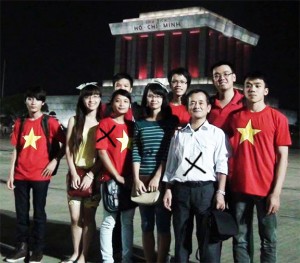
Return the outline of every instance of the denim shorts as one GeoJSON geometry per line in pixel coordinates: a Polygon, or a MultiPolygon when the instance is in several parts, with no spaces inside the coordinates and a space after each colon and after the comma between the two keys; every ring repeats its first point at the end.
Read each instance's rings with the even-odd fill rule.
{"type": "Polygon", "coordinates": [[[139,207],[141,218],[141,227],[143,232],[153,232],[155,223],[156,223],[157,231],[159,233],[166,234],[170,234],[171,216],[171,212],[164,207],[162,200],[159,200],[159,201],[156,205],[150,206],[139,205],[139,207]]]}

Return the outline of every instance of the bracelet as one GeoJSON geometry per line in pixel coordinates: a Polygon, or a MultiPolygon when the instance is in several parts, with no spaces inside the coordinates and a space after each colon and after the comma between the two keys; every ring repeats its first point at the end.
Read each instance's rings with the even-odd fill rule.
{"type": "Polygon", "coordinates": [[[225,196],[226,193],[224,192],[226,191],[218,190],[217,189],[216,193],[220,193],[221,195],[225,196]]]}
{"type": "Polygon", "coordinates": [[[86,176],[92,180],[94,180],[94,177],[92,176],[88,173],[86,173],[86,176]]]}

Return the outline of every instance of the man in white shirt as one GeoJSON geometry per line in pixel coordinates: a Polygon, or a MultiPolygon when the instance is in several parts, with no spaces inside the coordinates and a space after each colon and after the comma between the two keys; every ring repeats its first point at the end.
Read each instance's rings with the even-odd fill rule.
{"type": "Polygon", "coordinates": [[[222,130],[208,123],[206,119],[207,115],[210,111],[211,107],[209,100],[209,95],[204,91],[200,89],[191,90],[187,95],[188,106],[188,111],[191,117],[190,122],[187,126],[175,133],[172,139],[165,171],[163,181],[167,183],[167,189],[164,196],[164,203],[165,207],[173,212],[173,222],[175,238],[175,262],[188,262],[189,251],[186,245],[186,230],[189,223],[188,219],[191,211],[196,215],[197,236],[201,262],[220,262],[221,247],[219,243],[209,243],[207,251],[203,249],[205,235],[207,228],[207,216],[212,208],[223,210],[225,209],[225,185],[228,172],[229,143],[227,138],[222,130]]]}

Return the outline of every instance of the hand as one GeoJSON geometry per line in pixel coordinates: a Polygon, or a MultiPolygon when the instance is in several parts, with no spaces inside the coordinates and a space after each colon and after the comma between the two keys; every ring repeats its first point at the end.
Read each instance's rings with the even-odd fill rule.
{"type": "Polygon", "coordinates": [[[80,186],[81,181],[80,177],[77,173],[73,176],[74,175],[70,175],[71,177],[71,182],[70,187],[74,189],[78,189],[80,186]]]}
{"type": "Polygon", "coordinates": [[[147,190],[151,192],[154,192],[158,190],[159,186],[160,179],[158,179],[154,176],[150,181],[148,185],[148,189],[147,190]]]}
{"type": "Polygon", "coordinates": [[[79,190],[85,190],[89,188],[93,182],[93,179],[89,178],[91,177],[85,176],[84,176],[82,180],[79,188],[81,189],[79,190]]]}
{"type": "Polygon", "coordinates": [[[278,195],[276,195],[272,193],[273,194],[270,194],[267,198],[267,213],[268,215],[277,213],[279,209],[280,205],[280,196],[278,195]]]}
{"type": "Polygon", "coordinates": [[[170,211],[171,211],[172,199],[172,194],[171,189],[167,189],[164,195],[163,202],[164,203],[164,207],[170,211]]]}
{"type": "Polygon", "coordinates": [[[123,184],[125,184],[125,180],[124,177],[123,177],[119,175],[119,177],[118,175],[115,179],[118,183],[123,184]]]}
{"type": "Polygon", "coordinates": [[[13,176],[9,176],[8,180],[7,181],[7,186],[9,190],[14,190],[15,186],[14,185],[14,177],[13,176]]]}
{"type": "Polygon", "coordinates": [[[46,167],[42,172],[42,176],[48,177],[46,176],[51,176],[56,167],[57,163],[57,161],[58,160],[54,159],[50,161],[46,167]]]}
{"type": "Polygon", "coordinates": [[[139,195],[143,193],[147,192],[147,190],[144,184],[141,180],[137,179],[139,180],[135,180],[134,184],[134,188],[138,196],[139,195]]]}
{"type": "Polygon", "coordinates": [[[225,203],[225,199],[224,195],[223,195],[220,193],[216,193],[215,199],[216,203],[216,209],[219,210],[223,210],[221,211],[225,210],[226,205],[225,203]]]}

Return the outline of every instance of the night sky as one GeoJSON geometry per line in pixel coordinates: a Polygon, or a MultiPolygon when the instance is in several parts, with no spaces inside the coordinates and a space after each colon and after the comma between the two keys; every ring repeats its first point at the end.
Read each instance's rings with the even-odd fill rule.
{"type": "Polygon", "coordinates": [[[111,78],[113,74],[114,54],[114,40],[109,29],[109,23],[121,22],[124,18],[136,18],[142,12],[165,10],[195,6],[203,7],[222,16],[260,36],[258,44],[253,50],[251,61],[251,69],[264,71],[270,79],[270,95],[280,99],[280,107],[287,109],[299,109],[299,1],[293,1],[191,1],[49,1],[1,1],[1,84],[4,74],[4,97],[25,91],[28,86],[39,85],[45,88],[49,95],[62,95],[77,94],[75,87],[84,82],[99,81],[111,78]],[[5,74],[4,73],[4,60],[6,61],[5,74]]]}

